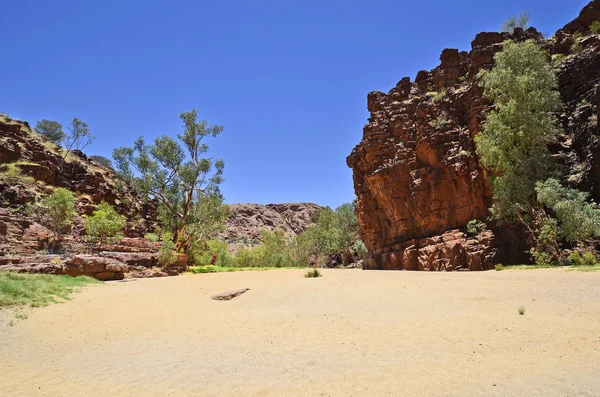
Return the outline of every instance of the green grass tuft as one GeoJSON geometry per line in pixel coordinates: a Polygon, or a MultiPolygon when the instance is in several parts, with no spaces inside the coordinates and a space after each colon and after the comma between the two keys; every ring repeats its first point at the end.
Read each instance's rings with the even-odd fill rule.
{"type": "Polygon", "coordinates": [[[41,307],[63,300],[68,300],[71,293],[79,291],[80,287],[90,284],[99,282],[94,279],[86,276],[72,277],[64,275],[26,274],[18,274],[7,272],[0,272],[0,307],[23,306],[41,307]]]}
{"type": "Polygon", "coordinates": [[[522,306],[518,308],[518,311],[519,315],[524,315],[525,313],[525,308],[522,306]]]}
{"type": "Polygon", "coordinates": [[[305,275],[305,278],[315,278],[322,277],[321,273],[316,269],[311,269],[313,270],[309,270],[305,275]]]}

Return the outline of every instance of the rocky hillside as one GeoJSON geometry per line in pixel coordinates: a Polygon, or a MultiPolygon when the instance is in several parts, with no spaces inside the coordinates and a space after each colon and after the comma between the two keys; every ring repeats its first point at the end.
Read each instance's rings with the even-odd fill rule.
{"type": "Polygon", "coordinates": [[[270,204],[266,205],[254,204],[234,204],[230,206],[231,216],[227,222],[225,231],[221,237],[231,243],[239,243],[243,245],[252,245],[262,240],[260,232],[264,230],[271,231],[282,230],[289,239],[303,232],[318,220],[318,213],[323,207],[313,203],[289,203],[287,204],[270,204]]]}
{"type": "Polygon", "coordinates": [[[5,116],[0,116],[0,207],[8,208],[21,213],[27,204],[37,201],[51,193],[59,186],[75,192],[78,213],[82,215],[90,215],[98,204],[105,201],[113,205],[118,212],[126,216],[129,222],[125,234],[131,237],[143,237],[144,233],[153,229],[156,216],[156,206],[152,203],[145,203],[134,191],[119,183],[113,171],[94,162],[80,151],[71,151],[63,161],[65,153],[62,148],[38,134],[34,133],[27,122],[13,120],[5,116]]]}
{"type": "Polygon", "coordinates": [[[473,237],[464,233],[467,222],[472,219],[486,219],[492,193],[476,155],[473,138],[479,132],[491,105],[483,98],[476,76],[481,69],[492,67],[494,54],[501,50],[501,43],[506,40],[536,40],[547,50],[555,66],[565,109],[559,117],[565,133],[551,150],[569,172],[565,180],[570,186],[591,192],[596,200],[600,197],[600,150],[598,120],[600,113],[600,35],[590,33],[590,22],[600,20],[600,0],[594,0],[582,10],[580,16],[547,40],[535,29],[516,29],[513,34],[493,32],[479,33],[472,42],[470,52],[448,49],[442,51],[439,66],[430,71],[420,71],[414,81],[405,76],[387,93],[371,92],[366,99],[370,117],[364,128],[363,138],[348,157],[347,164],[353,169],[354,187],[358,199],[356,207],[362,238],[370,253],[364,266],[370,269],[444,270],[477,270],[488,269],[500,261],[522,261],[525,248],[515,231],[505,228],[484,231],[473,237]]]}

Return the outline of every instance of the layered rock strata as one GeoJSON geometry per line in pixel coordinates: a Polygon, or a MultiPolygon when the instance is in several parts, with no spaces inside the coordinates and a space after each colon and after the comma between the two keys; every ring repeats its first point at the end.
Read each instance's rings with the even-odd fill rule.
{"type": "Polygon", "coordinates": [[[419,71],[414,82],[406,76],[387,93],[371,92],[366,99],[370,117],[364,128],[363,138],[347,159],[348,167],[352,168],[361,236],[369,251],[364,267],[370,269],[441,270],[486,270],[499,261],[499,253],[513,253],[512,257],[502,259],[509,262],[522,260],[522,239],[506,239],[506,230],[487,230],[473,237],[465,236],[465,227],[470,219],[486,220],[492,198],[492,191],[477,157],[473,138],[479,133],[491,106],[482,96],[477,77],[480,70],[492,68],[494,55],[502,49],[502,43],[507,40],[535,40],[546,49],[555,66],[565,110],[558,116],[565,132],[551,149],[566,171],[565,182],[576,188],[591,191],[594,197],[600,197],[600,155],[598,123],[600,112],[600,35],[590,32],[590,21],[600,20],[600,0],[595,0],[588,5],[577,19],[558,31],[554,37],[546,40],[533,27],[527,30],[517,29],[512,33],[483,32],[475,36],[469,52],[445,48],[440,57],[441,65],[430,71],[419,71]]]}

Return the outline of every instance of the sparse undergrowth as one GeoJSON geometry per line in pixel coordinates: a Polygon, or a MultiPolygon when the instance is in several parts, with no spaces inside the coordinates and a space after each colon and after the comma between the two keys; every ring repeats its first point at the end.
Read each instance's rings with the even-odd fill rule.
{"type": "Polygon", "coordinates": [[[518,311],[519,315],[524,315],[525,313],[525,307],[522,306],[518,308],[518,311]]]}
{"type": "Polygon", "coordinates": [[[305,275],[305,278],[315,278],[322,277],[321,273],[316,269],[311,269],[313,270],[309,270],[305,275]]]}
{"type": "Polygon", "coordinates": [[[64,275],[28,274],[18,274],[7,272],[0,272],[0,307],[17,307],[24,306],[39,307],[70,299],[69,295],[74,292],[78,292],[80,288],[88,284],[99,283],[94,279],[86,276],[72,277],[64,275]]]}
{"type": "Polygon", "coordinates": [[[262,271],[282,269],[298,269],[294,267],[226,267],[210,265],[205,265],[203,266],[192,266],[188,267],[188,271],[194,274],[209,273],[229,272],[246,271],[262,271]]]}

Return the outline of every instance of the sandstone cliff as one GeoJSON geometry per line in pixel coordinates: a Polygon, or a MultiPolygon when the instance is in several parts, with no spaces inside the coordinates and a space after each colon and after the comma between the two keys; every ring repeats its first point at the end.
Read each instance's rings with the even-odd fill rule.
{"type": "Polygon", "coordinates": [[[270,204],[266,205],[256,204],[236,204],[230,205],[231,216],[227,221],[225,230],[220,237],[233,244],[238,244],[244,246],[253,245],[263,240],[260,232],[264,230],[272,232],[276,230],[282,230],[287,237],[291,238],[303,232],[317,221],[319,212],[323,207],[313,203],[290,203],[286,204],[270,204]]]}
{"type": "Polygon", "coordinates": [[[600,161],[598,121],[600,110],[600,36],[589,31],[590,22],[600,19],[600,0],[594,0],[584,8],[579,17],[557,32],[555,36],[546,40],[533,27],[527,30],[517,29],[513,34],[492,32],[479,33],[474,39],[469,52],[452,49],[442,50],[440,65],[431,71],[419,71],[414,82],[406,77],[387,93],[371,92],[368,96],[367,105],[371,115],[364,129],[363,138],[348,157],[347,164],[352,168],[361,236],[370,253],[364,265],[368,269],[444,270],[487,270],[499,261],[523,261],[523,241],[508,228],[484,231],[473,237],[464,233],[467,222],[472,219],[486,219],[491,202],[492,192],[477,158],[473,138],[480,130],[490,106],[484,99],[476,77],[480,69],[492,67],[494,54],[501,50],[502,41],[534,39],[544,46],[555,63],[565,110],[559,117],[565,132],[552,150],[568,171],[567,181],[571,186],[590,191],[596,198],[600,197],[600,161]]]}

